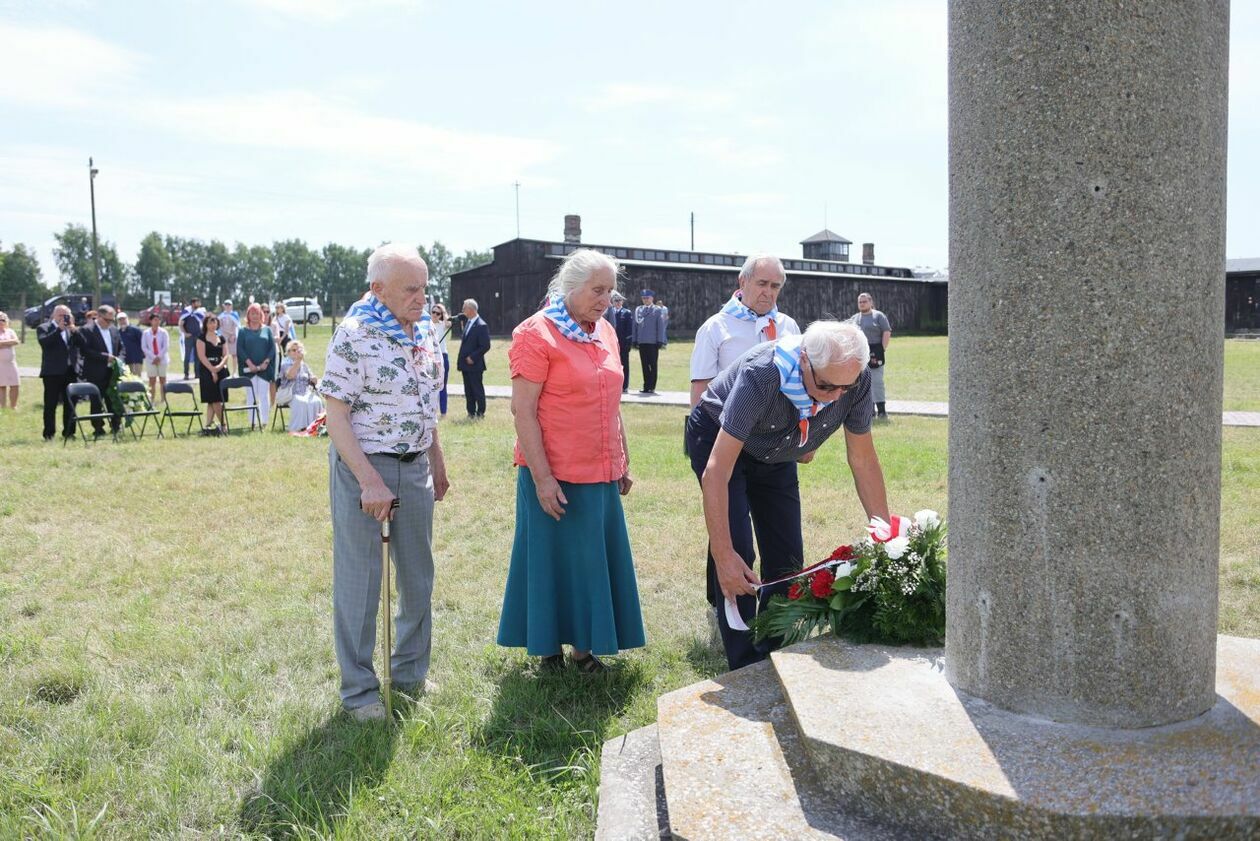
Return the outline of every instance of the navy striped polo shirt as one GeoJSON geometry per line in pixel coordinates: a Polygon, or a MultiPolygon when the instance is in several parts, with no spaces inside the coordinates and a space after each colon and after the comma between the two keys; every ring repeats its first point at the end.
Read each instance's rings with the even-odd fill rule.
{"type": "Polygon", "coordinates": [[[780,376],[773,359],[774,342],[764,342],[750,349],[709,383],[697,407],[711,420],[732,436],[743,442],[743,452],[753,458],[768,463],[795,461],[808,452],[818,449],[828,438],[843,426],[856,435],[870,431],[875,409],[871,392],[869,369],[863,369],[856,385],[810,419],[809,438],[804,447],[799,446],[799,411],[780,391],[780,376]]]}

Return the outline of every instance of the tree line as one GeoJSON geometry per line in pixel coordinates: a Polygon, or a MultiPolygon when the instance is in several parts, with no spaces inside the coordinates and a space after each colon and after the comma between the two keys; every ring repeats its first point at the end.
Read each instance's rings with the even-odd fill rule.
{"type": "MultiPolygon", "coordinates": [[[[270,245],[250,245],[181,237],[154,231],[143,237],[135,262],[124,262],[112,241],[99,241],[102,294],[112,294],[120,301],[153,301],[153,291],[170,291],[174,301],[186,301],[195,295],[211,306],[228,299],[239,302],[247,300],[272,301],[294,296],[317,296],[322,303],[348,303],[364,292],[367,262],[372,250],[330,243],[317,250],[299,239],[278,240],[270,245]]],[[[0,246],[0,301],[12,307],[25,293],[29,307],[60,291],[92,291],[95,287],[91,230],[70,223],[55,236],[54,258],[60,279],[57,284],[46,284],[35,251],[20,243],[7,250],[0,246]]],[[[461,255],[454,254],[438,240],[418,247],[430,270],[429,292],[445,300],[449,295],[451,274],[492,260],[490,251],[467,250],[461,255]]]]}

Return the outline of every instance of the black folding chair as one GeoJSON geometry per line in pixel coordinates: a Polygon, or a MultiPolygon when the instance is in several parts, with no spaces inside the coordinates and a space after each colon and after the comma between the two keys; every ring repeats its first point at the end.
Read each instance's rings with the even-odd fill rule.
{"type": "Polygon", "coordinates": [[[287,423],[285,417],[285,411],[289,408],[290,404],[281,404],[277,403],[272,409],[272,417],[270,426],[270,430],[274,432],[279,421],[281,431],[287,431],[287,423]]]}
{"type": "Polygon", "coordinates": [[[251,377],[229,377],[219,383],[223,402],[223,414],[225,430],[229,435],[231,431],[229,419],[230,412],[239,411],[245,411],[250,412],[250,431],[254,431],[256,423],[260,431],[264,429],[261,422],[255,389],[251,377]],[[249,399],[247,403],[236,406],[229,405],[230,392],[234,389],[243,389],[247,391],[249,399]]]}
{"type": "Polygon", "coordinates": [[[189,418],[186,430],[186,435],[191,435],[191,427],[195,421],[201,429],[205,429],[202,413],[198,402],[194,385],[190,382],[168,382],[165,391],[165,402],[163,414],[159,422],[159,427],[169,419],[173,437],[178,438],[174,418],[189,418]],[[172,395],[187,394],[191,400],[191,409],[172,409],[172,395]]]}
{"type": "Polygon", "coordinates": [[[131,381],[120,381],[118,386],[119,395],[123,397],[123,423],[127,424],[134,441],[144,437],[149,417],[158,417],[157,433],[159,438],[163,437],[161,413],[153,407],[147,388],[141,382],[131,381]],[[138,394],[142,396],[144,408],[135,410],[128,409],[125,394],[138,394]],[[135,420],[143,417],[143,422],[138,437],[134,424],[135,420]]]}
{"type": "MultiPolygon", "coordinates": [[[[97,386],[91,383],[78,382],[69,384],[67,392],[70,403],[72,417],[79,435],[87,446],[88,436],[84,435],[82,424],[86,422],[90,424],[96,420],[110,421],[111,427],[111,433],[116,443],[118,439],[117,429],[112,429],[114,416],[104,404],[103,399],[97,386]],[[76,406],[76,402],[85,399],[91,400],[93,398],[100,402],[103,412],[80,414],[76,406]]],[[[68,438],[63,438],[63,446],[68,442],[68,438]]]]}

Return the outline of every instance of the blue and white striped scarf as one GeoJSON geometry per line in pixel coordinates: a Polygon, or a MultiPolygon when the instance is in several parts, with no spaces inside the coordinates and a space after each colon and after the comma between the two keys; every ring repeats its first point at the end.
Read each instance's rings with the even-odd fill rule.
{"type": "Polygon", "coordinates": [[[561,334],[570,340],[580,343],[600,343],[594,332],[588,333],[569,315],[563,296],[555,296],[548,299],[548,306],[542,311],[544,316],[554,324],[561,334]]]}
{"type": "Polygon", "coordinates": [[[808,393],[804,384],[800,358],[803,339],[801,335],[792,335],[776,340],[773,359],[779,374],[781,392],[799,412],[801,435],[800,442],[802,446],[808,441],[808,421],[819,410],[834,401],[816,402],[808,393]]]}
{"type": "Polygon", "coordinates": [[[431,326],[431,317],[426,307],[421,319],[414,323],[414,338],[409,336],[393,313],[373,294],[369,293],[367,297],[353,305],[346,314],[346,318],[356,318],[363,324],[379,331],[395,342],[411,348],[422,346],[426,343],[431,326]]]}
{"type": "Polygon", "coordinates": [[[742,294],[737,290],[723,307],[720,313],[732,315],[741,321],[760,322],[764,321],[775,322],[778,314],[777,306],[771,308],[764,316],[757,313],[742,302],[742,294]]]}

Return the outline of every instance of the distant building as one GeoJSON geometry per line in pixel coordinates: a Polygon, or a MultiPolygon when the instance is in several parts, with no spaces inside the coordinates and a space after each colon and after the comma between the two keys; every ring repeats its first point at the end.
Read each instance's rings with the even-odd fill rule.
{"type": "MultiPolygon", "coordinates": [[[[566,215],[564,242],[514,239],[493,247],[494,261],[451,275],[452,300],[456,306],[464,299],[474,298],[494,333],[504,334],[537,310],[559,261],[577,248],[591,248],[616,257],[626,272],[619,284],[631,307],[639,304],[639,290],[649,287],[670,310],[670,334],[682,337],[691,334],[731,296],[746,255],[580,243],[580,218],[566,215]]],[[[874,265],[874,243],[864,243],[862,264],[811,256],[823,253],[848,255],[849,240],[825,230],[802,242],[805,259],[783,258],[788,282],[778,304],[804,326],[815,319],[847,317],[857,311],[856,296],[865,290],[874,296],[877,308],[887,313],[896,331],[945,332],[947,319],[947,277],[916,278],[910,268],[874,265]]]]}
{"type": "Polygon", "coordinates": [[[1260,258],[1228,259],[1226,265],[1226,334],[1253,333],[1260,332],[1260,258]]]}

